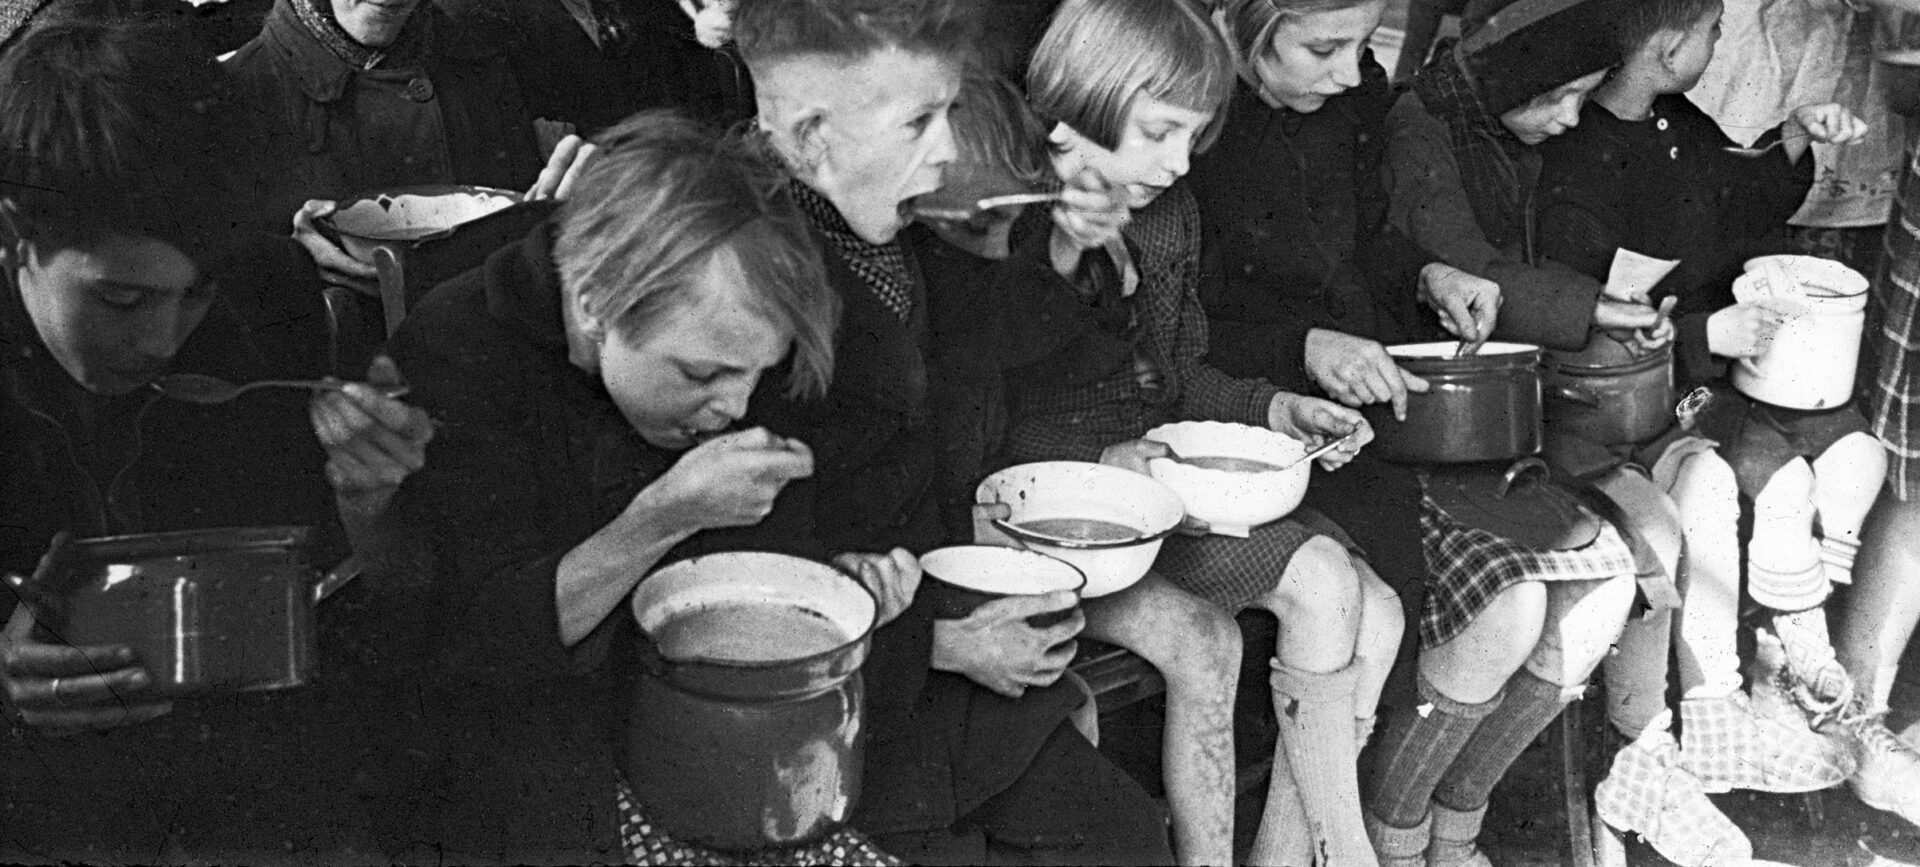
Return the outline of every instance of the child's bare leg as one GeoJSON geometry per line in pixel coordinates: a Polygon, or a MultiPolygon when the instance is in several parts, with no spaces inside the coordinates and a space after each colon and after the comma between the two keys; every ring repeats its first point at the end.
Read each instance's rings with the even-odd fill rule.
{"type": "Polygon", "coordinates": [[[1235,778],[1233,740],[1233,713],[1241,656],[1241,634],[1231,614],[1181,589],[1152,572],[1125,592],[1085,601],[1088,637],[1122,646],[1142,656],[1162,674],[1167,684],[1167,707],[1162,762],[1174,831],[1175,851],[1182,864],[1230,864],[1232,856],[1235,778]]]}
{"type": "Polygon", "coordinates": [[[1741,688],[1737,643],[1740,584],[1739,506],[1737,480],[1730,464],[1710,450],[1683,459],[1670,492],[1682,519],[1687,553],[1676,582],[1682,597],[1677,638],[1678,671],[1684,698],[1722,698],[1741,688]]]}
{"type": "Polygon", "coordinates": [[[1866,519],[1856,582],[1839,623],[1837,643],[1840,658],[1862,693],[1868,712],[1885,712],[1899,662],[1920,621],[1920,553],[1920,497],[1906,502],[1888,493],[1881,496],[1866,519]]]}
{"type": "Polygon", "coordinates": [[[1356,749],[1364,748],[1374,730],[1377,711],[1382,692],[1397,654],[1406,624],[1402,604],[1396,591],[1384,582],[1364,560],[1354,556],[1350,560],[1361,581],[1361,620],[1354,653],[1354,663],[1360,672],[1355,694],[1356,749]]]}
{"type": "Polygon", "coordinates": [[[1354,727],[1355,696],[1363,673],[1354,657],[1363,611],[1361,578],[1347,550],[1333,539],[1317,535],[1296,551],[1275,588],[1254,603],[1279,617],[1279,637],[1271,676],[1281,749],[1290,780],[1274,773],[1263,820],[1248,860],[1254,864],[1301,864],[1297,829],[1286,827],[1303,812],[1320,860],[1333,864],[1374,864],[1374,857],[1364,829],[1356,775],[1354,727]]]}
{"type": "MultiPolygon", "coordinates": [[[[1615,728],[1631,739],[1643,731],[1666,706],[1669,652],[1671,647],[1673,618],[1670,610],[1658,610],[1629,620],[1620,636],[1616,652],[1606,658],[1604,670],[1608,716],[1615,728]]],[[[1596,486],[1618,505],[1627,527],[1620,528],[1646,541],[1657,559],[1660,571],[1670,580],[1677,580],[1684,539],[1684,524],[1675,502],[1650,479],[1633,470],[1618,469],[1601,478],[1596,486]]]]}

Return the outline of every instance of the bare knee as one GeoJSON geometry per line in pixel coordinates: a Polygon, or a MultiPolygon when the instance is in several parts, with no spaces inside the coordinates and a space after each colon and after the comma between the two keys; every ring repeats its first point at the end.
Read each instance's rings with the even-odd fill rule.
{"type": "Polygon", "coordinates": [[[1358,625],[1362,601],[1362,581],[1351,554],[1339,542],[1324,536],[1315,536],[1300,547],[1289,561],[1280,581],[1261,603],[1285,622],[1307,622],[1327,625],[1346,624],[1350,631],[1358,625]]]}
{"type": "Polygon", "coordinates": [[[1697,526],[1699,521],[1721,519],[1731,528],[1738,517],[1738,482],[1732,467],[1716,453],[1705,451],[1686,458],[1677,473],[1671,495],[1685,523],[1697,526]]]}
{"type": "Polygon", "coordinates": [[[1404,611],[1398,592],[1380,578],[1365,561],[1353,556],[1351,562],[1358,576],[1362,608],[1362,629],[1365,634],[1375,637],[1378,646],[1360,649],[1380,650],[1383,646],[1387,654],[1394,654],[1406,626],[1404,611]]]}
{"type": "Polygon", "coordinates": [[[1538,644],[1545,625],[1548,609],[1548,589],[1546,584],[1534,580],[1512,585],[1499,593],[1469,625],[1460,637],[1470,638],[1487,652],[1517,663],[1527,657],[1538,644]]]}
{"type": "Polygon", "coordinates": [[[1127,643],[1128,648],[1146,659],[1173,684],[1209,684],[1237,678],[1242,653],[1242,638],[1237,622],[1225,609],[1182,591],[1155,600],[1155,604],[1134,612],[1139,621],[1129,632],[1138,638],[1127,643]]]}

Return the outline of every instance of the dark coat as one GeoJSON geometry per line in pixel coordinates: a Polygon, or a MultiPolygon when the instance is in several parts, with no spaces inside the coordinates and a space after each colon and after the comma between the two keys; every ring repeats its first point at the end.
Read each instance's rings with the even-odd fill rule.
{"type": "MultiPolygon", "coordinates": [[[[1680,94],[1657,98],[1650,119],[1625,122],[1594,101],[1583,107],[1580,126],[1542,145],[1540,240],[1542,254],[1603,282],[1620,248],[1681,263],[1653,290],[1655,301],[1676,295],[1676,376],[1682,383],[1700,384],[1725,372],[1706,346],[1706,318],[1734,302],[1730,284],[1748,257],[1791,250],[1785,236],[1787,220],[1798,210],[1811,186],[1815,162],[1809,150],[1798,163],[1788,163],[1783,151],[1750,158],[1723,151],[1735,145],[1709,116],[1680,94]]],[[[1779,138],[1777,128],[1754,144],[1763,147],[1779,138]]]]}
{"type": "MultiPolygon", "coordinates": [[[[70,737],[51,737],[16,723],[6,728],[0,759],[0,861],[148,862],[160,858],[169,837],[197,858],[222,862],[357,860],[365,855],[366,818],[351,791],[353,774],[362,757],[358,710],[366,696],[348,687],[372,642],[365,582],[350,586],[323,606],[316,685],[290,691],[224,695],[176,701],[172,712],[148,723],[70,737]]],[[[283,390],[253,393],[225,405],[199,406],[161,399],[151,391],[105,399],[79,388],[43,346],[9,277],[0,277],[0,569],[29,573],[53,534],[64,529],[78,537],[242,525],[308,524],[319,528],[315,565],[325,567],[345,554],[321,450],[310,428],[303,393],[283,390]]],[[[311,273],[280,238],[220,272],[223,291],[173,362],[174,369],[242,380],[313,377],[321,373],[317,293],[261,292],[275,274],[311,273]]],[[[12,594],[0,594],[0,612],[12,612],[12,594]]]]}
{"type": "Polygon", "coordinates": [[[408,28],[418,39],[401,59],[371,70],[357,70],[332,54],[305,29],[287,0],[278,0],[261,33],[225,62],[242,100],[264,132],[260,158],[262,226],[285,233],[292,214],[308,199],[339,199],[371,191],[412,185],[469,184],[525,191],[544,168],[532,121],[536,115],[523,96],[501,41],[454,22],[433,3],[421,4],[408,28]]]}
{"type": "MultiPolygon", "coordinates": [[[[1438,333],[1431,314],[1416,307],[1418,270],[1434,258],[1387,225],[1388,194],[1380,171],[1386,144],[1384,122],[1394,96],[1383,71],[1369,56],[1362,64],[1363,83],[1308,115],[1270,107],[1245,85],[1238,88],[1219,142],[1194,162],[1191,178],[1200,205],[1204,237],[1202,297],[1210,326],[1210,362],[1231,376],[1264,377],[1290,392],[1318,392],[1303,368],[1306,332],[1321,327],[1390,344],[1438,333]]],[[[1314,468],[1306,504],[1331,518],[1361,545],[1375,571],[1398,592],[1409,623],[1419,620],[1426,570],[1418,520],[1419,482],[1409,469],[1380,461],[1364,449],[1354,462],[1333,473],[1314,468]]],[[[1405,666],[1398,666],[1387,700],[1411,696],[1405,666]]],[[[1410,630],[1400,651],[1408,659],[1415,643],[1410,630]]]]}
{"type": "MultiPolygon", "coordinates": [[[[1389,171],[1392,221],[1442,262],[1499,283],[1503,295],[1494,337],[1568,351],[1584,348],[1602,286],[1600,281],[1542,257],[1532,243],[1541,160],[1537,149],[1514,142],[1487,141],[1482,146],[1488,153],[1506,157],[1504,177],[1466,176],[1450,142],[1457,133],[1432,114],[1416,92],[1402,94],[1389,117],[1389,171]],[[1467,184],[1504,183],[1518,184],[1524,223],[1517,234],[1502,226],[1489,226],[1487,216],[1477,213],[1465,189],[1467,184]]],[[[1466,135],[1498,135],[1480,128],[1466,131],[1466,135]]]]}
{"type": "Polygon", "coordinates": [[[1264,377],[1287,390],[1307,392],[1312,388],[1303,371],[1306,332],[1321,327],[1392,344],[1432,326],[1415,304],[1418,270],[1433,259],[1386,223],[1388,196],[1380,176],[1386,141],[1383,125],[1393,96],[1382,69],[1369,58],[1362,65],[1364,82],[1309,115],[1267,105],[1249,86],[1238,86],[1218,142],[1194,160],[1190,178],[1201,209],[1204,234],[1202,300],[1210,320],[1211,362],[1232,377],[1264,377]]]}

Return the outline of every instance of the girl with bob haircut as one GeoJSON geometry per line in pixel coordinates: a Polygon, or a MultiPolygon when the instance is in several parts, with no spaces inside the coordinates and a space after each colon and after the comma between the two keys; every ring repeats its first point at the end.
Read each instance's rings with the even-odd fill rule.
{"type": "MultiPolygon", "coordinates": [[[[754,78],[760,135],[790,176],[788,185],[823,252],[827,285],[843,302],[834,381],[819,401],[757,401],[757,418],[814,448],[820,473],[795,489],[744,544],[789,547],[801,536],[832,550],[930,549],[953,541],[940,509],[945,464],[943,417],[953,413],[941,390],[954,384],[936,366],[935,341],[969,327],[988,332],[970,353],[979,358],[1026,351],[994,327],[952,321],[953,304],[975,288],[929,266],[927,233],[904,233],[908,202],[939,188],[958,151],[949,117],[974,48],[976,4],[959,0],[741,0],[734,17],[734,39],[754,78]]],[[[1035,627],[1026,618],[1076,607],[1072,592],[991,601],[961,619],[936,618],[931,589],[898,625],[879,632],[865,667],[870,731],[862,798],[852,819],[885,849],[913,863],[1163,863],[1171,858],[1158,806],[1067,722],[1085,696],[1062,679],[1084,621],[1077,611],[1051,626],[1035,627]]],[[[1095,244],[1120,215],[1099,212],[1107,197],[1071,188],[1052,218],[1068,244],[1095,244]]]]}
{"type": "MultiPolygon", "coordinates": [[[[1221,364],[1232,371],[1323,390],[1350,407],[1389,403],[1400,415],[1407,392],[1426,391],[1427,384],[1399,367],[1382,345],[1450,335],[1470,345],[1491,337],[1502,298],[1499,286],[1435,259],[1387,222],[1388,195],[1381,173],[1392,90],[1366,47],[1385,7],[1383,1],[1224,0],[1215,17],[1239,54],[1241,84],[1220,143],[1194,171],[1208,230],[1209,314],[1224,333],[1221,364]],[[1290,246],[1257,239],[1310,238],[1290,246]]],[[[1530,544],[1507,537],[1509,525],[1449,514],[1429,492],[1440,489],[1404,468],[1374,464],[1312,486],[1307,498],[1355,529],[1405,595],[1427,592],[1420,616],[1416,696],[1396,695],[1386,716],[1365,823],[1380,863],[1394,865],[1485,865],[1476,843],[1489,792],[1520,752],[1578,695],[1622,628],[1635,591],[1635,561],[1622,536],[1554,485],[1540,485],[1531,493],[1541,514],[1561,514],[1576,543],[1560,543],[1552,533],[1530,544]]],[[[1452,469],[1447,486],[1473,478],[1452,469]]]]}
{"type": "MultiPolygon", "coordinates": [[[[807,444],[755,428],[730,432],[766,370],[788,363],[787,390],[818,394],[829,382],[838,308],[803,220],[778,170],[738,140],[717,139],[680,115],[639,113],[603,134],[574,197],[525,239],[498,251],[481,267],[436,288],[418,305],[394,340],[395,356],[421,405],[444,423],[429,465],[402,492],[439,563],[422,634],[441,636],[430,657],[439,675],[422,679],[429,720],[415,745],[458,780],[441,780],[419,768],[435,796],[412,805],[407,840],[432,840],[461,860],[532,862],[706,857],[647,819],[618,768],[608,735],[630,711],[631,659],[612,650],[636,641],[632,617],[618,616],[622,601],[653,568],[706,543],[712,530],[755,524],[790,481],[810,475],[815,463],[807,444]],[[486,707],[490,726],[474,731],[460,709],[486,707]]],[[[900,615],[918,587],[918,565],[905,552],[842,555],[837,561],[875,592],[883,624],[900,615]]],[[[813,845],[776,854],[771,860],[817,864],[838,851],[854,864],[886,861],[856,832],[844,831],[813,845]]]]}
{"type": "MultiPolygon", "coordinates": [[[[1080,295],[1079,314],[1130,351],[1092,383],[1056,385],[1040,369],[1015,373],[1006,459],[1016,462],[1051,459],[1095,460],[1145,473],[1150,459],[1167,455],[1166,446],[1141,438],[1156,424],[1186,419],[1234,422],[1274,429],[1310,445],[1351,434],[1352,440],[1322,461],[1328,469],[1346,463],[1372,433],[1358,413],[1331,402],[1285,391],[1258,379],[1230,377],[1207,363],[1208,329],[1198,292],[1200,229],[1198,208],[1183,179],[1191,155],[1216,137],[1234,80],[1230,53],[1201,10],[1189,0],[1067,0],[1034,52],[1027,85],[1035,112],[1051,123],[1055,171],[1065,178],[1091,172],[1105,181],[1132,211],[1124,233],[1139,280],[1107,279],[1080,295]]],[[[1168,720],[1164,753],[1177,850],[1182,863],[1226,863],[1232,858],[1233,774],[1232,716],[1241,650],[1235,612],[1263,608],[1281,619],[1271,681],[1281,732],[1268,803],[1250,862],[1262,864],[1308,864],[1312,842],[1335,864],[1371,863],[1355,779],[1356,729],[1365,730],[1403,626],[1398,602],[1355,554],[1336,525],[1305,509],[1239,539],[1215,535],[1175,536],[1166,542],[1152,572],[1127,591],[1084,602],[1090,636],[1135,650],[1161,670],[1168,682],[1168,720]]]]}

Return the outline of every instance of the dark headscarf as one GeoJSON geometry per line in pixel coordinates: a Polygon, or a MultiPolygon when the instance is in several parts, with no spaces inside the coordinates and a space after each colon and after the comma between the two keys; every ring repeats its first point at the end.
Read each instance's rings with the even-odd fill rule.
{"type": "Polygon", "coordinates": [[[1537,96],[1594,72],[1620,64],[1621,57],[1614,26],[1621,5],[1636,0],[1475,0],[1469,7],[1467,16],[1472,27],[1457,46],[1458,57],[1477,87],[1486,111],[1497,117],[1537,96]]]}
{"type": "Polygon", "coordinates": [[[1443,43],[1412,85],[1427,111],[1446,126],[1463,184],[1483,233],[1496,248],[1522,248],[1527,227],[1525,198],[1535,179],[1527,169],[1528,148],[1499,121],[1500,115],[1544,93],[1622,62],[1612,23],[1620,3],[1635,0],[1473,0],[1466,12],[1467,35],[1457,43],[1443,43]]]}

